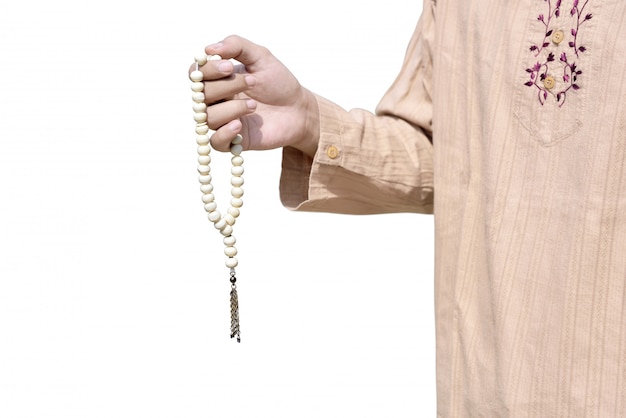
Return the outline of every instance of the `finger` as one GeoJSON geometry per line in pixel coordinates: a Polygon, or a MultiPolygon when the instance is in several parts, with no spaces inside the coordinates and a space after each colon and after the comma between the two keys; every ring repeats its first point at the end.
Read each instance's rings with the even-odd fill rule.
{"type": "Polygon", "coordinates": [[[203,80],[214,80],[226,77],[231,75],[234,71],[234,67],[233,63],[227,60],[209,60],[204,65],[197,67],[195,62],[191,65],[188,71],[189,75],[198,68],[203,74],[203,80]]]}
{"type": "Polygon", "coordinates": [[[220,55],[223,58],[228,59],[233,58],[245,65],[249,70],[253,70],[254,66],[265,58],[271,56],[269,50],[246,39],[236,35],[231,35],[220,42],[206,47],[204,51],[208,54],[220,55]]]}
{"type": "Polygon", "coordinates": [[[237,119],[236,119],[223,126],[218,129],[212,134],[210,139],[212,147],[217,150],[224,152],[229,151],[232,140],[241,132],[242,128],[242,123],[237,119]]]}
{"type": "Polygon", "coordinates": [[[255,83],[252,77],[241,74],[232,74],[231,76],[217,80],[212,81],[205,83],[204,93],[205,95],[205,102],[208,104],[224,99],[231,98],[237,94],[247,90],[255,83]]]}
{"type": "Polygon", "coordinates": [[[244,100],[231,100],[212,105],[207,108],[207,121],[209,128],[215,130],[233,120],[254,112],[256,108],[256,101],[249,99],[244,100]]]}

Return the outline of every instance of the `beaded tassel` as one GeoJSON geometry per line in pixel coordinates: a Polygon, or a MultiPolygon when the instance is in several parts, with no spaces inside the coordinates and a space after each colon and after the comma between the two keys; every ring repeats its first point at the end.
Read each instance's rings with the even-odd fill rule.
{"type": "Polygon", "coordinates": [[[231,284],[230,300],[231,308],[231,338],[237,337],[237,342],[240,342],[239,314],[237,289],[236,284],[235,270],[231,268],[231,276],[230,280],[231,284]]]}
{"type": "Polygon", "coordinates": [[[208,58],[207,54],[201,53],[195,57],[196,69],[190,73],[194,115],[196,123],[196,141],[198,145],[198,167],[200,187],[205,210],[208,214],[208,218],[224,237],[223,242],[225,246],[224,252],[227,257],[226,264],[230,271],[231,290],[230,294],[231,316],[231,338],[237,337],[237,342],[240,342],[239,311],[238,297],[236,287],[235,268],[238,264],[237,253],[235,246],[236,240],[233,234],[233,226],[240,213],[240,209],[243,204],[242,198],[243,194],[243,159],[240,155],[243,149],[241,143],[243,138],[238,134],[231,143],[230,151],[233,156],[231,160],[232,167],[231,172],[231,197],[230,206],[224,216],[218,211],[213,190],[210,164],[211,160],[210,154],[211,150],[204,91],[203,75],[199,68],[207,62],[208,58]]]}

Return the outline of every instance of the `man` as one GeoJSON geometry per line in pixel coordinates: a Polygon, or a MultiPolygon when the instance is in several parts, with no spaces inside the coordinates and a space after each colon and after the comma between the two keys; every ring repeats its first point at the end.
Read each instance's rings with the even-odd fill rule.
{"type": "Polygon", "coordinates": [[[626,71],[626,3],[620,0],[535,0],[505,1],[425,0],[423,12],[407,51],[403,68],[373,114],[360,110],[347,111],[307,90],[267,49],[234,35],[205,49],[224,58],[203,65],[209,127],[216,130],[211,140],[214,147],[225,151],[236,134],[242,133],[244,149],[284,148],[280,196],[287,207],[299,210],[353,213],[434,212],[436,236],[436,303],[438,416],[443,417],[626,417],[626,168],[626,119],[624,78],[626,71]],[[243,64],[236,67],[226,60],[232,57],[243,64]]]}

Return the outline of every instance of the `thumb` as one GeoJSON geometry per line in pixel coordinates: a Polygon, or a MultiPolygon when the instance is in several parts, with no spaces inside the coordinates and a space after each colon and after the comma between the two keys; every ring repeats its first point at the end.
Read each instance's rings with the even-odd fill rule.
{"type": "Polygon", "coordinates": [[[210,55],[218,55],[223,59],[234,59],[245,65],[249,71],[254,71],[254,67],[271,55],[267,48],[263,47],[237,35],[230,35],[222,41],[206,47],[205,52],[210,55]]]}

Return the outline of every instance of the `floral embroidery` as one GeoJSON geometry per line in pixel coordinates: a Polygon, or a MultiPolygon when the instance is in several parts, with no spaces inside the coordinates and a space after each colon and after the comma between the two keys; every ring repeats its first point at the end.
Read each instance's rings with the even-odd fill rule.
{"type": "Polygon", "coordinates": [[[591,19],[594,16],[590,13],[586,14],[584,18],[581,20],[585,8],[589,1],[590,0],[585,0],[584,4],[579,9],[579,0],[575,0],[572,8],[570,12],[572,16],[576,15],[577,18],[576,27],[571,29],[571,33],[573,37],[573,41],[569,42],[569,46],[573,48],[575,53],[578,58],[580,52],[585,52],[586,48],[583,46],[577,47],[577,38],[580,27],[583,23],[591,19]]]}
{"type": "Polygon", "coordinates": [[[550,29],[550,24],[553,18],[558,18],[560,15],[560,7],[563,0],[557,0],[556,5],[554,11],[552,8],[551,0],[543,0],[548,2],[548,11],[547,18],[541,13],[537,18],[545,27],[546,32],[543,41],[541,42],[541,46],[533,45],[530,48],[531,51],[537,51],[534,55],[535,57],[539,55],[544,48],[548,47],[550,44],[550,42],[546,40],[553,34],[553,30],[550,29]]]}
{"type": "Polygon", "coordinates": [[[594,16],[590,13],[585,14],[585,9],[590,0],[586,0],[581,4],[580,0],[573,0],[573,5],[570,10],[569,15],[573,26],[569,32],[571,39],[566,44],[571,50],[570,55],[565,51],[561,52],[558,62],[555,57],[555,52],[566,36],[566,32],[560,29],[564,25],[559,23],[564,19],[561,14],[562,0],[557,0],[553,5],[553,0],[541,0],[547,4],[547,13],[538,15],[537,20],[542,23],[545,29],[543,39],[540,43],[531,45],[530,50],[535,58],[539,58],[534,65],[526,69],[529,79],[525,82],[526,86],[536,88],[539,102],[544,105],[550,95],[554,97],[559,107],[564,105],[568,92],[579,90],[578,79],[582,72],[577,65],[576,60],[587,50],[585,46],[578,44],[578,37],[582,25],[594,16]]]}

